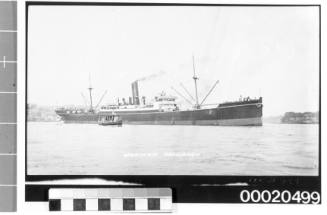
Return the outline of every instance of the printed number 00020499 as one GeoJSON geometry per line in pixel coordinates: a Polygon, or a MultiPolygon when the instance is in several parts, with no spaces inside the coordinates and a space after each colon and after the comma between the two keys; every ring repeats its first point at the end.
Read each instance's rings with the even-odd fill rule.
{"type": "Polygon", "coordinates": [[[315,191],[310,193],[311,192],[305,191],[296,191],[293,195],[290,191],[286,190],[282,191],[276,190],[271,191],[267,190],[260,191],[258,190],[251,190],[253,191],[246,190],[242,190],[240,193],[240,198],[242,202],[247,203],[257,203],[261,202],[266,203],[292,203],[313,204],[319,204],[320,202],[320,193],[315,191]]]}

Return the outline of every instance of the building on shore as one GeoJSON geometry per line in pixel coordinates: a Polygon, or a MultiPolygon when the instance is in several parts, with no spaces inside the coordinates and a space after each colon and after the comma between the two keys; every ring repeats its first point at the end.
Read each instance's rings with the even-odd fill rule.
{"type": "Polygon", "coordinates": [[[286,112],[282,118],[281,119],[281,123],[288,124],[318,124],[319,122],[319,112],[286,112]]]}

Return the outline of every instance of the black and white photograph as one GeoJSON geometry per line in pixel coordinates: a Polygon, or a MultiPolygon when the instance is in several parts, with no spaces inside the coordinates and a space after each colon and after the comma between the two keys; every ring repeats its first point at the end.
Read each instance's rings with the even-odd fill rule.
{"type": "Polygon", "coordinates": [[[98,175],[130,175],[244,176],[319,176],[320,162],[319,156],[320,96],[320,54],[319,7],[311,6],[298,7],[286,6],[251,6],[129,5],[32,5],[28,7],[26,93],[27,122],[26,127],[26,157],[27,175],[93,176],[98,175]]]}

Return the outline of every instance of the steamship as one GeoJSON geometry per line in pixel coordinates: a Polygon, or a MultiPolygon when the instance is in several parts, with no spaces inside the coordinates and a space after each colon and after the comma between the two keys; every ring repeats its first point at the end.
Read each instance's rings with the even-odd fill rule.
{"type": "Polygon", "coordinates": [[[133,97],[129,99],[128,104],[123,98],[123,102],[115,104],[102,106],[99,111],[91,107],[89,109],[63,108],[56,109],[56,112],[65,123],[96,123],[107,116],[118,115],[122,120],[123,124],[174,125],[202,125],[225,126],[262,126],[262,97],[255,99],[245,98],[238,101],[221,103],[215,107],[209,108],[205,108],[200,105],[195,105],[191,110],[180,110],[179,106],[176,103],[176,97],[167,95],[163,92],[159,96],[155,97],[155,102],[148,104],[143,96],[140,102],[138,95],[138,82],[133,82],[132,86],[133,97]]]}
{"type": "MultiPolygon", "coordinates": [[[[65,123],[95,123],[111,116],[117,116],[121,119],[123,124],[150,125],[200,125],[223,126],[262,126],[262,97],[253,99],[248,98],[242,98],[236,101],[220,103],[208,108],[208,105],[204,105],[204,102],[219,82],[217,80],[203,100],[199,103],[197,89],[197,83],[198,77],[195,76],[195,69],[193,78],[195,86],[195,95],[194,97],[184,88],[190,98],[195,100],[195,104],[191,102],[188,98],[172,87],[176,93],[186,101],[192,104],[192,108],[183,111],[176,102],[177,97],[169,95],[163,92],[154,98],[153,102],[147,102],[144,96],[140,97],[138,85],[139,81],[132,82],[132,97],[127,101],[123,99],[115,104],[105,105],[98,108],[92,106],[92,87],[89,87],[90,102],[91,104],[89,108],[62,108],[56,109],[56,112],[65,123]]],[[[98,105],[104,97],[102,96],[98,105]]]]}

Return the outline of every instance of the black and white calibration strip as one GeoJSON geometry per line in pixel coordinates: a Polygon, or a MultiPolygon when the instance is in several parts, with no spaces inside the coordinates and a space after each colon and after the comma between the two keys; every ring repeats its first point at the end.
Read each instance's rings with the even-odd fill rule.
{"type": "Polygon", "coordinates": [[[51,188],[49,191],[49,211],[96,211],[119,212],[172,212],[172,192],[170,188],[51,188]]]}
{"type": "Polygon", "coordinates": [[[16,211],[17,194],[16,163],[17,159],[16,152],[16,127],[17,123],[16,114],[17,89],[16,85],[17,77],[17,1],[4,1],[0,0],[0,212],[11,212],[16,211]]]}

